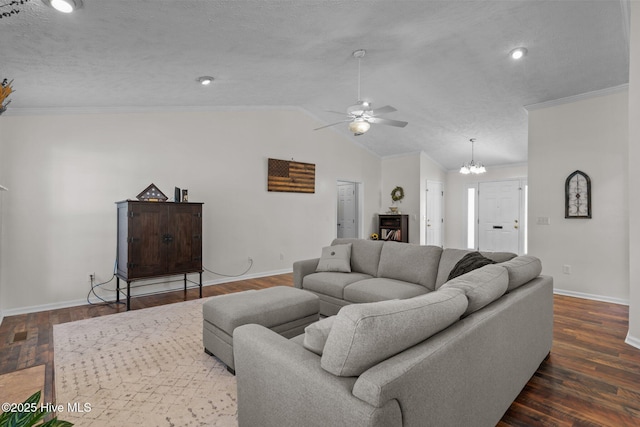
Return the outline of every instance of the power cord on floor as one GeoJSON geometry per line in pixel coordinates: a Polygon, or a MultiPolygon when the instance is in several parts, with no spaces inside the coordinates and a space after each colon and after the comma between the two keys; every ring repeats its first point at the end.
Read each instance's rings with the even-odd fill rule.
{"type": "MultiPolygon", "coordinates": [[[[114,272],[111,278],[107,281],[95,284],[91,283],[91,288],[87,295],[87,303],[90,305],[105,305],[124,304],[124,301],[115,302],[117,301],[108,301],[103,298],[96,293],[96,287],[110,292],[117,292],[117,289],[107,289],[101,287],[113,281],[116,276],[115,272],[117,267],[117,259],[114,268],[114,272]],[[96,298],[101,301],[100,303],[92,302],[90,301],[91,293],[96,298]]],[[[253,259],[248,259],[249,265],[242,273],[236,275],[232,275],[220,273],[209,269],[203,266],[203,270],[216,275],[226,277],[240,277],[244,275],[249,272],[253,265],[253,259]]],[[[188,281],[195,284],[200,284],[190,280],[188,281]]]]}
{"type": "MultiPolygon", "coordinates": [[[[91,288],[87,296],[87,303],[90,305],[104,305],[123,304],[123,302],[108,301],[103,298],[96,293],[95,289],[100,288],[104,285],[108,284],[116,277],[114,273],[111,278],[107,281],[95,284],[92,283],[91,288]],[[100,303],[91,302],[90,299],[91,294],[93,294],[95,298],[99,299],[102,302],[100,303]]],[[[117,292],[117,289],[103,289],[111,292],[117,292]]]]}
{"type": "MultiPolygon", "coordinates": [[[[103,298],[96,293],[95,289],[100,288],[105,285],[111,282],[116,276],[117,267],[118,263],[117,252],[116,257],[114,262],[113,271],[112,277],[107,281],[95,284],[91,281],[91,288],[87,296],[87,303],[90,305],[107,305],[111,306],[113,305],[124,304],[124,302],[108,301],[103,298]],[[101,303],[90,302],[90,298],[92,293],[101,303]]],[[[117,289],[106,289],[102,288],[106,291],[113,292],[117,292],[117,289]]]]}
{"type": "Polygon", "coordinates": [[[226,277],[239,277],[244,275],[248,272],[249,272],[252,267],[253,263],[253,259],[251,257],[248,261],[249,265],[246,270],[239,274],[235,275],[230,275],[217,272],[211,270],[203,266],[203,270],[216,275],[226,277]]]}

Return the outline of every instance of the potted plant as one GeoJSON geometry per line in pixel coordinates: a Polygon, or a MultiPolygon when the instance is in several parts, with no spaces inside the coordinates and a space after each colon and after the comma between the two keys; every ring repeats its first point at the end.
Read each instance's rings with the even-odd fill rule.
{"type": "Polygon", "coordinates": [[[50,412],[49,405],[40,404],[41,391],[37,391],[24,402],[20,404],[12,405],[16,408],[9,407],[5,409],[10,409],[0,414],[0,427],[30,427],[34,426],[43,427],[70,427],[74,425],[70,422],[59,420],[55,417],[48,421],[44,422],[44,417],[50,412]]]}

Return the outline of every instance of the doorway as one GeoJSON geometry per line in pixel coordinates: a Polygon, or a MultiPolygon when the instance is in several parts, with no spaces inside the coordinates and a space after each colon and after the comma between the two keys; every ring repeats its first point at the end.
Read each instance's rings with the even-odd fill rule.
{"type": "Polygon", "coordinates": [[[359,229],[360,225],[358,221],[360,209],[360,184],[356,182],[346,181],[337,181],[337,238],[357,238],[359,235],[359,229]]]}
{"type": "Polygon", "coordinates": [[[442,182],[427,180],[426,199],[426,214],[425,239],[426,245],[443,246],[443,234],[444,226],[443,209],[444,187],[442,182]]]}
{"type": "Polygon", "coordinates": [[[527,252],[527,227],[526,206],[527,184],[526,180],[509,180],[505,181],[483,182],[477,184],[477,189],[468,188],[468,247],[483,251],[504,251],[522,254],[527,252]]]}

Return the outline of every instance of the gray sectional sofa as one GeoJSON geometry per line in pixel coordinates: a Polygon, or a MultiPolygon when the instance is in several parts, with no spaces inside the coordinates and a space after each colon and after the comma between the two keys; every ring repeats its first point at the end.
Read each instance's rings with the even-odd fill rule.
{"type": "MultiPolygon", "coordinates": [[[[335,239],[330,246],[351,245],[350,262],[350,272],[346,274],[340,271],[316,271],[320,258],[298,261],[293,264],[294,286],[317,294],[320,299],[320,314],[326,316],[334,315],[344,306],[349,304],[381,301],[395,299],[405,299],[429,293],[441,287],[446,281],[452,269],[471,250],[445,249],[435,246],[422,246],[389,241],[379,241],[356,239],[335,239]]],[[[481,252],[484,256],[498,263],[507,261],[514,258],[516,254],[505,252],[481,252]]]]}
{"type": "Polygon", "coordinates": [[[458,269],[468,251],[396,243],[359,240],[336,240],[325,252],[339,256],[346,247],[350,249],[348,271],[314,271],[336,269],[344,270],[346,266],[323,262],[326,258],[294,264],[294,285],[319,295],[322,313],[329,316],[307,327],[303,335],[288,339],[262,326],[252,324],[236,327],[233,337],[238,390],[238,418],[240,426],[443,426],[492,426],[497,423],[551,350],[553,323],[553,285],[551,277],[540,275],[541,266],[538,258],[509,254],[486,254],[501,262],[490,264],[448,280],[452,269],[458,269]]]}

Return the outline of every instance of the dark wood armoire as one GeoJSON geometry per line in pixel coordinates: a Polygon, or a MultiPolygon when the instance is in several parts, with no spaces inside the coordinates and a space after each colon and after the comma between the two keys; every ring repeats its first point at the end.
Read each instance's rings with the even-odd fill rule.
{"type": "Polygon", "coordinates": [[[117,267],[116,272],[118,293],[117,300],[120,296],[119,279],[127,281],[127,309],[130,309],[130,283],[136,280],[175,275],[184,275],[185,298],[187,286],[187,273],[199,273],[200,298],[202,294],[202,203],[151,202],[126,200],[117,203],[117,267]]]}

